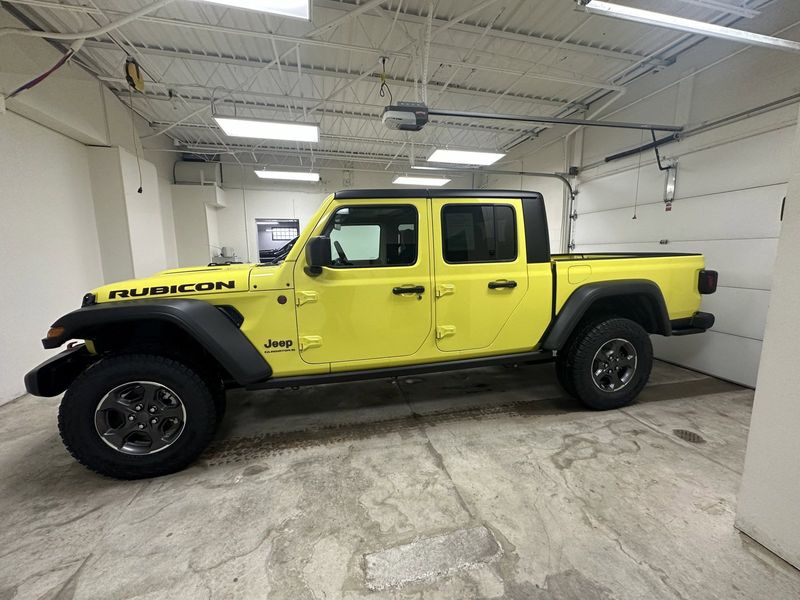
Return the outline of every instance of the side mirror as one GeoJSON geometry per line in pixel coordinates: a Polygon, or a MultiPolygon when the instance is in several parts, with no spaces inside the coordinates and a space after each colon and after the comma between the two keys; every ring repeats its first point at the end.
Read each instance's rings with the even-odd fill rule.
{"type": "Polygon", "coordinates": [[[308,274],[314,276],[318,275],[322,273],[322,267],[331,266],[332,260],[330,238],[323,236],[310,238],[306,246],[305,250],[308,274]]]}

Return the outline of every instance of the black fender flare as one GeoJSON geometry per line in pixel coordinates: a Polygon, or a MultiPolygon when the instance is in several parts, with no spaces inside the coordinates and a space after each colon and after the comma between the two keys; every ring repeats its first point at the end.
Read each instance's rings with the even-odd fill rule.
{"type": "Polygon", "coordinates": [[[272,374],[271,367],[259,351],[242,332],[231,317],[217,307],[205,301],[195,299],[177,298],[156,300],[148,299],[103,303],[82,307],[59,318],[51,327],[63,329],[58,335],[41,340],[45,348],[57,348],[70,339],[91,339],[105,327],[117,324],[150,321],[157,321],[177,326],[204,348],[240,385],[249,385],[268,379],[272,374]]]}
{"type": "Polygon", "coordinates": [[[578,288],[571,294],[543,337],[540,347],[544,350],[558,350],[562,348],[578,324],[595,302],[603,298],[620,297],[636,297],[641,299],[649,321],[648,332],[667,336],[671,335],[672,330],[669,316],[661,289],[654,281],[641,279],[643,280],[626,280],[589,283],[578,288]]]}

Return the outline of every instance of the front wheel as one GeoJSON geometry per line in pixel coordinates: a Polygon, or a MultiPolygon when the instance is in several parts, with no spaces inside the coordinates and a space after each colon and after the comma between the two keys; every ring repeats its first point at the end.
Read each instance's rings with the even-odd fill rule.
{"type": "Polygon", "coordinates": [[[566,391],[577,398],[588,407],[597,410],[620,408],[633,402],[648,381],[652,365],[652,345],[647,332],[636,322],[623,318],[608,318],[589,322],[582,326],[571,339],[564,353],[558,357],[557,371],[566,391]]]}
{"type": "Polygon", "coordinates": [[[182,363],[157,355],[133,354],[105,358],[90,367],[74,381],[65,394],[59,409],[59,430],[67,450],[83,465],[100,474],[122,479],[135,479],[159,476],[181,470],[195,460],[210,442],[214,434],[217,418],[214,395],[202,377],[182,363]]]}

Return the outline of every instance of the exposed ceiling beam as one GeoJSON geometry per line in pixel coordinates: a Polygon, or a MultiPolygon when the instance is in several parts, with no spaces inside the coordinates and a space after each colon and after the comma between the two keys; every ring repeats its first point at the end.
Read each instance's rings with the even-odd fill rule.
{"type": "MultiPolygon", "coordinates": [[[[434,117],[429,124],[439,127],[475,131],[481,131],[489,133],[527,133],[531,131],[530,127],[509,124],[501,125],[495,125],[490,123],[466,122],[459,122],[442,118],[434,117]]],[[[380,112],[373,112],[354,110],[343,110],[330,107],[316,111],[323,115],[370,121],[376,123],[380,121],[380,112]]],[[[260,109],[283,112],[288,110],[285,105],[277,104],[238,102],[234,102],[230,100],[224,100],[219,102],[254,109],[260,109]]],[[[167,95],[150,92],[138,94],[134,97],[158,101],[171,101],[167,95]]],[[[189,105],[211,103],[211,98],[205,96],[201,97],[185,96],[181,102],[189,105]]],[[[123,99],[127,99],[127,94],[120,90],[112,90],[123,99]]],[[[181,127],[184,122],[180,122],[176,127],[181,127]]],[[[170,126],[174,123],[166,123],[170,126]]]]}
{"type": "MultiPolygon", "coordinates": [[[[137,20],[144,22],[172,27],[266,40],[272,42],[281,42],[298,44],[302,46],[311,46],[377,56],[389,55],[393,58],[413,60],[414,54],[407,52],[389,51],[381,47],[371,47],[354,44],[271,33],[263,31],[243,29],[213,24],[196,22],[148,15],[137,20]]],[[[69,4],[58,4],[49,0],[5,0],[10,4],[15,4],[81,13],[94,16],[116,16],[123,17],[129,13],[108,9],[102,10],[86,6],[69,4]]],[[[504,55],[485,49],[475,49],[479,54],[491,60],[529,62],[524,57],[504,55]]],[[[430,46],[445,49],[450,52],[461,52],[464,48],[433,39],[430,46]]],[[[464,66],[468,63],[452,63],[446,58],[432,53],[431,59],[435,62],[464,66]]],[[[310,32],[309,36],[316,32],[310,32]]]]}
{"type": "MultiPolygon", "coordinates": [[[[350,142],[362,144],[371,144],[395,146],[409,142],[406,140],[402,140],[383,138],[374,138],[335,134],[320,132],[320,138],[336,141],[350,142]]],[[[211,128],[219,130],[220,128],[214,125],[208,125],[204,123],[184,122],[177,126],[181,128],[207,129],[211,128]]],[[[166,121],[152,121],[148,124],[157,127],[172,125],[174,122],[166,121]]],[[[422,142],[414,142],[415,145],[421,147],[433,147],[437,144],[422,142]]]]}
{"type": "MultiPolygon", "coordinates": [[[[256,150],[256,155],[275,155],[288,158],[294,155],[310,156],[342,160],[348,162],[363,162],[385,164],[393,159],[393,154],[379,154],[345,151],[316,149],[312,150],[283,146],[285,147],[260,148],[256,150]]],[[[195,152],[211,154],[229,154],[233,153],[244,154],[253,154],[253,148],[249,146],[234,145],[230,144],[226,146],[212,143],[187,144],[187,153],[195,152]]],[[[397,159],[409,161],[410,155],[401,155],[397,159]]]]}
{"type": "MultiPolygon", "coordinates": [[[[321,101],[323,99],[313,96],[300,96],[289,94],[272,93],[249,90],[234,90],[216,85],[213,89],[218,93],[236,95],[242,97],[262,98],[277,101],[303,103],[312,103],[321,101]]],[[[507,98],[515,102],[523,103],[528,107],[535,105],[562,107],[567,105],[566,101],[560,102],[527,96],[506,94],[503,98],[507,98]]],[[[147,86],[156,86],[169,90],[202,90],[207,92],[211,89],[204,84],[169,82],[154,82],[146,81],[147,86]]],[[[351,106],[358,109],[369,108],[376,109],[378,115],[385,105],[341,100],[332,100],[331,104],[339,106],[351,106]]],[[[493,92],[463,89],[457,87],[451,92],[456,94],[490,98],[496,98],[497,94],[493,92]]],[[[99,75],[98,79],[105,82],[118,84],[124,87],[128,84],[123,78],[99,75]]],[[[433,83],[433,90],[444,90],[445,84],[433,83]]],[[[412,82],[399,82],[400,87],[412,87],[412,82]]],[[[386,78],[389,82],[394,84],[392,80],[386,78]]],[[[451,91],[449,85],[446,90],[451,91]]]]}
{"type": "MultiPolygon", "coordinates": [[[[284,41],[289,43],[315,45],[351,52],[358,52],[376,55],[387,53],[396,58],[413,59],[410,53],[386,51],[380,48],[371,48],[356,45],[309,39],[317,35],[381,4],[386,0],[370,0],[327,25],[318,28],[303,37],[299,37],[258,32],[207,24],[191,23],[174,19],[155,17],[140,20],[176,27],[187,27],[229,34],[250,36],[274,41],[284,41]]],[[[476,62],[453,61],[442,57],[432,56],[431,59],[437,62],[459,68],[494,73],[500,73],[520,78],[535,79],[599,89],[621,91],[622,87],[593,79],[571,77],[550,73],[539,73],[528,70],[512,69],[495,65],[480,64],[476,62]]],[[[66,6],[40,0],[9,0],[21,4],[28,4],[36,6],[52,5],[47,8],[58,8],[66,6]]],[[[90,14],[102,12],[78,6],[90,14]]],[[[483,27],[481,36],[486,35],[490,28],[483,27]]],[[[426,17],[426,24],[434,23],[434,19],[426,17]]],[[[563,48],[568,46],[566,42],[558,45],[563,48]]],[[[117,12],[109,10],[105,14],[117,12]]],[[[459,27],[455,23],[451,28],[459,27]]]]}
{"type": "MultiPolygon", "coordinates": [[[[152,48],[139,44],[135,46],[142,54],[204,62],[224,64],[257,69],[262,68],[268,63],[250,59],[196,53],[189,51],[152,48]]],[[[360,79],[360,74],[334,69],[323,69],[303,64],[302,69],[306,74],[341,79],[360,79]]],[[[562,108],[570,104],[567,100],[544,98],[519,94],[506,94],[507,97],[523,99],[527,102],[537,104],[562,108]]],[[[503,91],[487,89],[475,90],[465,86],[451,83],[446,89],[447,93],[456,93],[461,92],[472,95],[483,95],[494,98],[503,91]]],[[[112,42],[86,40],[84,46],[88,48],[95,48],[121,53],[119,47],[112,42]]],[[[386,77],[390,84],[405,87],[417,88],[417,82],[396,77],[386,77]]],[[[434,89],[444,89],[444,85],[437,82],[429,82],[429,88],[434,89]]],[[[297,65],[284,61],[282,65],[288,69],[297,69],[297,65]]],[[[375,72],[368,78],[377,80],[380,76],[375,72]]]]}
{"type": "MultiPolygon", "coordinates": [[[[513,41],[550,47],[556,47],[566,50],[586,54],[591,54],[628,62],[649,64],[655,66],[668,66],[672,62],[636,53],[598,47],[585,42],[573,41],[566,42],[540,35],[532,32],[526,33],[515,33],[496,28],[491,28],[488,35],[493,38],[500,38],[513,41]]],[[[356,2],[331,0],[315,0],[314,5],[322,7],[342,11],[348,11],[357,6],[356,2]]],[[[482,34],[484,27],[463,21],[450,27],[452,30],[478,35],[482,34]]],[[[401,11],[397,20],[424,25],[428,16],[407,11],[401,11]]],[[[434,27],[448,21],[434,17],[433,22],[434,27]]],[[[384,11],[388,16],[393,17],[394,12],[384,11]]],[[[378,11],[384,9],[374,9],[378,11]]]]}

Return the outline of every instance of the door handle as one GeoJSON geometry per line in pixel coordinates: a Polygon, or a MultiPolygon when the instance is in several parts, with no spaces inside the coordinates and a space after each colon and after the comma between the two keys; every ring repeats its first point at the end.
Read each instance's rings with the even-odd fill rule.
{"type": "Polygon", "coordinates": [[[413,294],[422,294],[425,290],[425,286],[407,286],[403,287],[394,287],[391,292],[396,295],[413,294]]]}
{"type": "Polygon", "coordinates": [[[490,289],[509,288],[513,288],[517,287],[517,282],[512,280],[500,280],[496,281],[492,281],[488,283],[488,288],[490,289]]]}

